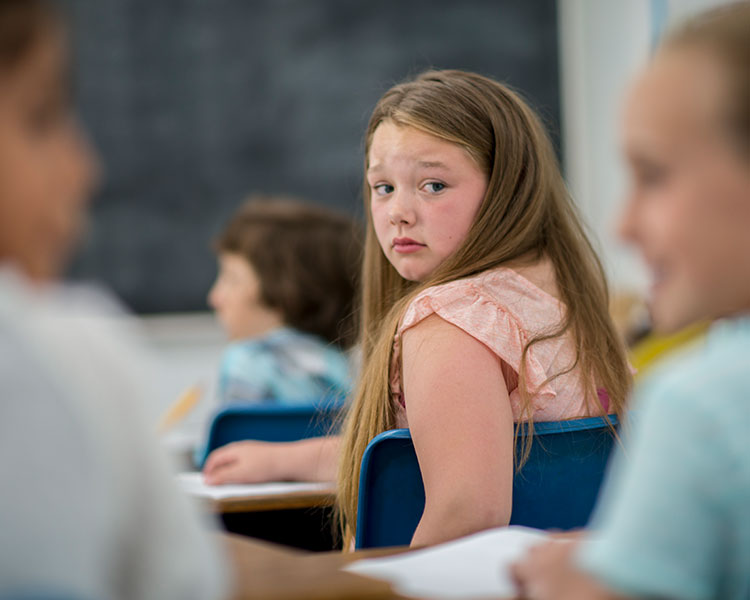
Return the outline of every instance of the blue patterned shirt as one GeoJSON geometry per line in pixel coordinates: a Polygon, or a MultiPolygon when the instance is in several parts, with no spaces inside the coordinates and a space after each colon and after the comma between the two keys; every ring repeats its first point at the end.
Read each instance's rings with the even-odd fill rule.
{"type": "Polygon", "coordinates": [[[226,350],[221,361],[218,392],[220,405],[268,403],[290,405],[303,405],[317,402],[321,399],[334,397],[343,400],[351,391],[351,373],[346,354],[335,346],[316,336],[304,333],[289,327],[281,327],[261,337],[234,342],[226,350]]]}

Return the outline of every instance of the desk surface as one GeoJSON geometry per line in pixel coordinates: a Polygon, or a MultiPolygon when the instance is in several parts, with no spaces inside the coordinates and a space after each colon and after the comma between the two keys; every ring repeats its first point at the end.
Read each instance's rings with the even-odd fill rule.
{"type": "Polygon", "coordinates": [[[256,599],[279,600],[315,600],[360,599],[364,600],[387,599],[404,599],[393,591],[388,583],[352,574],[339,570],[343,565],[367,555],[393,553],[403,549],[380,550],[363,553],[344,554],[340,552],[314,553],[299,551],[249,538],[228,534],[219,534],[221,543],[227,554],[235,575],[235,594],[232,600],[252,600],[256,599]]]}
{"type": "Polygon", "coordinates": [[[204,506],[213,512],[220,513],[252,512],[327,507],[334,506],[336,491],[333,482],[328,488],[316,491],[303,491],[279,494],[257,495],[245,497],[234,497],[217,500],[209,499],[201,499],[204,506]]]}

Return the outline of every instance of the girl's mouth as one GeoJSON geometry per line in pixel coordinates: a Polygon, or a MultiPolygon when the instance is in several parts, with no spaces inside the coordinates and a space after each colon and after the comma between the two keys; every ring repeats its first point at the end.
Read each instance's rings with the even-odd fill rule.
{"type": "Polygon", "coordinates": [[[406,254],[416,252],[427,246],[424,244],[422,244],[410,238],[394,238],[392,242],[392,248],[397,252],[406,254]]]}

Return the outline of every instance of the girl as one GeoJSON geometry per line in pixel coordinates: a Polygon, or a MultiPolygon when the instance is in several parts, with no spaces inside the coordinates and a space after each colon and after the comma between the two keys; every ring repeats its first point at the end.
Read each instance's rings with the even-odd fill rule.
{"type": "Polygon", "coordinates": [[[186,500],[170,484],[170,473],[138,405],[141,390],[132,368],[139,350],[126,343],[129,331],[102,315],[101,300],[92,306],[92,295],[54,284],[80,231],[95,177],[94,159],[76,126],[68,103],[66,77],[66,45],[59,17],[42,0],[3,0],[0,4],[0,379],[2,391],[0,406],[0,532],[0,598],[204,599],[221,597],[220,565],[186,500]]]}
{"type": "MultiPolygon", "coordinates": [[[[320,455],[307,454],[318,463],[296,463],[282,475],[332,472],[319,466],[339,454],[338,485],[344,536],[349,540],[356,517],[357,490],[361,458],[369,439],[388,428],[409,426],[425,483],[426,509],[412,541],[414,545],[430,544],[509,522],[512,490],[514,422],[563,419],[621,411],[630,379],[624,351],[607,312],[608,294],[603,272],[568,197],[550,143],[538,119],[519,97],[501,84],[481,76],[458,71],[436,71],[390,89],[377,104],[367,129],[364,197],[368,216],[363,272],[362,345],[364,370],[339,443],[327,439],[320,455]]],[[[256,456],[278,461],[279,454],[256,445],[256,456]]],[[[259,464],[247,458],[245,474],[259,464]]],[[[231,459],[242,464],[239,451],[231,459]]]]}
{"type": "Polygon", "coordinates": [[[645,72],[639,77],[628,100],[624,120],[624,152],[631,174],[631,187],[620,227],[623,237],[639,246],[655,277],[650,297],[654,326],[667,333],[701,320],[722,320],[712,327],[704,344],[658,368],[637,387],[638,415],[627,463],[618,455],[594,519],[597,536],[577,543],[551,543],[533,551],[515,570],[526,597],[538,599],[691,598],[748,599],[750,592],[750,456],[747,451],[750,417],[750,58],[750,4],[745,2],[720,8],[692,20],[668,37],[645,72]]]}
{"type": "Polygon", "coordinates": [[[246,203],[231,220],[216,242],[220,272],[209,294],[209,301],[232,341],[222,359],[219,382],[219,400],[220,404],[241,403],[267,403],[306,404],[326,398],[345,398],[350,391],[350,369],[345,351],[354,341],[355,329],[352,319],[360,254],[358,229],[351,219],[319,207],[277,198],[255,198],[246,203]]]}

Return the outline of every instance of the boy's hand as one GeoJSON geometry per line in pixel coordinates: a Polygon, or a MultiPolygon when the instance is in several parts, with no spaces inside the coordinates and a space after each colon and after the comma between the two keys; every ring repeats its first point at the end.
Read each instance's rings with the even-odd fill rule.
{"type": "Polygon", "coordinates": [[[274,469],[273,465],[274,451],[277,444],[253,441],[242,441],[229,444],[213,451],[206,460],[203,470],[204,479],[206,484],[211,485],[234,483],[257,483],[273,480],[274,469]]]}

